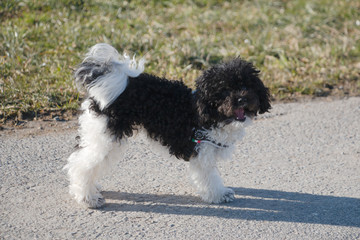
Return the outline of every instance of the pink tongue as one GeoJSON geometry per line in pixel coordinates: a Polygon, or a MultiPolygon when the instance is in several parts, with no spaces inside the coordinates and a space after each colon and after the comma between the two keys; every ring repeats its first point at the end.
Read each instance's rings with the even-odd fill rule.
{"type": "Polygon", "coordinates": [[[240,120],[244,119],[245,118],[244,113],[245,113],[244,109],[236,109],[235,112],[236,118],[240,120]]]}

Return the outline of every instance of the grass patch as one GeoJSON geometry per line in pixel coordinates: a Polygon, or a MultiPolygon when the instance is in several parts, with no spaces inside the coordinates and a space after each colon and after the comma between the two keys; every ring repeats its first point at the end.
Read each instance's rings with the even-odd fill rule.
{"type": "Polygon", "coordinates": [[[193,87],[196,78],[204,68],[235,56],[239,56],[254,63],[262,72],[262,78],[271,91],[273,98],[278,100],[294,98],[301,96],[360,95],[360,2],[344,0],[287,0],[273,1],[259,0],[251,1],[179,0],[169,1],[151,0],[145,3],[139,0],[126,1],[106,0],[59,0],[38,1],[32,0],[2,0],[0,4],[0,99],[1,103],[0,116],[2,122],[8,119],[34,118],[49,112],[75,111],[79,106],[80,97],[73,83],[72,70],[78,64],[89,47],[100,42],[110,43],[119,50],[145,57],[149,60],[145,71],[172,79],[182,79],[188,86],[193,87]]]}

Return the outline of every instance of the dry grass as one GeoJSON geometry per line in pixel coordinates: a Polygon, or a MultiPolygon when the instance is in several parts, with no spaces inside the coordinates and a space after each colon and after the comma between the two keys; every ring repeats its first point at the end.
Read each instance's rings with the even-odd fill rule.
{"type": "Polygon", "coordinates": [[[63,112],[77,110],[80,98],[73,84],[72,69],[80,62],[83,55],[89,47],[98,42],[108,42],[120,50],[146,57],[148,61],[147,71],[171,79],[183,79],[186,84],[192,87],[195,79],[204,68],[237,55],[252,62],[262,71],[262,78],[271,91],[274,99],[290,99],[302,96],[353,95],[360,95],[360,2],[344,0],[299,0],[289,1],[285,0],[273,1],[260,0],[250,1],[228,1],[182,0],[168,1],[152,0],[145,4],[139,0],[132,1],[98,0],[66,0],[60,1],[50,0],[43,2],[32,0],[5,0],[0,2],[0,78],[1,120],[39,117],[52,112],[63,112]]]}

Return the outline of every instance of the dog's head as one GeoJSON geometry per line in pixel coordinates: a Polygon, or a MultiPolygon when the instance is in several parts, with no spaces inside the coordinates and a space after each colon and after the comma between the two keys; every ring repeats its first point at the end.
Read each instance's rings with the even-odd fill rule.
{"type": "Polygon", "coordinates": [[[241,122],[245,121],[247,116],[251,118],[259,113],[261,114],[266,112],[271,108],[269,91],[258,77],[259,71],[250,63],[245,61],[240,58],[236,58],[228,62],[214,66],[209,69],[204,71],[202,75],[196,80],[196,86],[197,106],[200,117],[201,124],[205,127],[211,127],[223,122],[239,121],[241,122]]]}

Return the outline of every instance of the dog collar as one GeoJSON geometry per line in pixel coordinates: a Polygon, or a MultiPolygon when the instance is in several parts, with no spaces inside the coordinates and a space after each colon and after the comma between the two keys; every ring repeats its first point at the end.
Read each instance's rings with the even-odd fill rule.
{"type": "Polygon", "coordinates": [[[218,148],[227,148],[230,146],[221,143],[217,143],[217,142],[210,139],[209,138],[206,129],[203,128],[199,129],[195,129],[194,127],[193,131],[193,135],[191,139],[191,141],[198,144],[202,143],[206,143],[218,148]]]}

